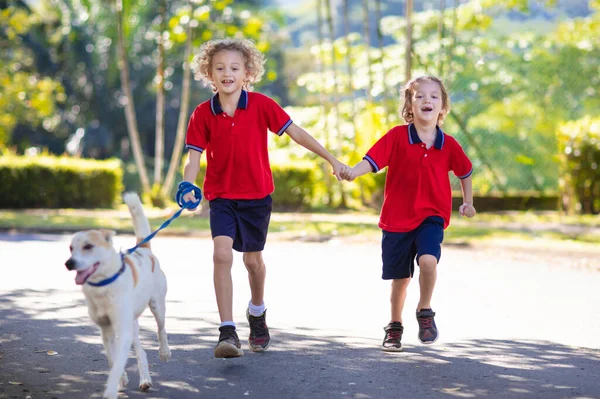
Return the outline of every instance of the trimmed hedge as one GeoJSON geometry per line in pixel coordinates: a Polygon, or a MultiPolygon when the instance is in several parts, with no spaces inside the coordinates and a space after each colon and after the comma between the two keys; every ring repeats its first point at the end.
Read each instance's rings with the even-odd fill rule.
{"type": "MultiPolygon", "coordinates": [[[[320,186],[324,184],[321,178],[321,173],[318,166],[315,162],[307,161],[293,161],[295,162],[281,163],[271,162],[271,168],[275,187],[275,191],[272,195],[274,209],[281,210],[309,210],[312,206],[317,192],[320,186]]],[[[203,156],[201,163],[199,172],[195,182],[198,187],[203,188],[204,179],[206,168],[206,161],[203,156]]]]}
{"type": "Polygon", "coordinates": [[[30,157],[23,157],[12,155],[2,155],[0,159],[0,208],[20,209],[31,208],[110,208],[120,201],[120,195],[122,191],[122,175],[121,162],[115,159],[103,161],[43,155],[30,157]]]}

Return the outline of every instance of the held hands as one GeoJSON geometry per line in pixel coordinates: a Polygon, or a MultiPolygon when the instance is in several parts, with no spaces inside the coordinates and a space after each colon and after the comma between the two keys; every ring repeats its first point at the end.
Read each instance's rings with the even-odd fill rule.
{"type": "Polygon", "coordinates": [[[335,159],[333,163],[331,164],[333,168],[333,173],[336,177],[338,181],[341,181],[343,178],[340,174],[343,169],[346,168],[347,168],[347,166],[336,159],[335,159]]]}
{"type": "Polygon", "coordinates": [[[354,172],[354,168],[351,167],[346,165],[343,165],[342,169],[340,171],[340,177],[345,180],[349,181],[353,181],[357,176],[354,172]]]}
{"type": "Polygon", "coordinates": [[[463,203],[459,208],[459,213],[463,216],[468,217],[466,218],[471,218],[476,215],[476,211],[473,205],[469,203],[463,203]]]}

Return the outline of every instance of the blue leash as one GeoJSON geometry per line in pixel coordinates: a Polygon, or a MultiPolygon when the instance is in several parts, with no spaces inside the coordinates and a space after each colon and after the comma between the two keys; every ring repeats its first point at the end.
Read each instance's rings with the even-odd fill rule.
{"type": "Polygon", "coordinates": [[[167,220],[156,230],[146,237],[139,243],[135,246],[127,250],[126,253],[121,253],[122,266],[116,274],[108,278],[97,283],[87,282],[90,286],[99,287],[104,286],[109,284],[116,280],[125,270],[125,266],[124,257],[136,251],[140,247],[151,240],[159,231],[165,228],[174,220],[180,216],[185,209],[194,210],[199,206],[202,196],[201,190],[196,186],[189,182],[184,181],[179,184],[177,193],[176,194],[176,200],[181,209],[179,210],[167,220]],[[191,191],[195,194],[196,201],[186,201],[182,198],[191,191]]]}
{"type": "Polygon", "coordinates": [[[184,181],[179,184],[177,193],[176,194],[176,201],[181,209],[178,211],[171,217],[167,220],[156,230],[135,246],[126,251],[126,256],[136,251],[139,247],[148,242],[161,230],[167,227],[174,219],[178,218],[185,209],[195,210],[199,206],[202,197],[201,190],[196,186],[189,182],[184,181]],[[196,202],[186,201],[182,198],[190,192],[194,193],[196,200],[196,202]]]}

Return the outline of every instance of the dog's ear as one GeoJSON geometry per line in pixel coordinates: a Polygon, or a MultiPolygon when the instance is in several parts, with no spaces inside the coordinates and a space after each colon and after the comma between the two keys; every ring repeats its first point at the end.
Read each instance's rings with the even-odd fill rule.
{"type": "Polygon", "coordinates": [[[116,234],[116,232],[112,230],[102,229],[100,229],[100,233],[101,233],[106,242],[112,245],[113,239],[112,241],[113,238],[116,234]]]}

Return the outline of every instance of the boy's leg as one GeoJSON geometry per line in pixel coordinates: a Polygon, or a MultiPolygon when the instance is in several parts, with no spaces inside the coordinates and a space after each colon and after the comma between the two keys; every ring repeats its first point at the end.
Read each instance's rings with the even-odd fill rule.
{"type": "Polygon", "coordinates": [[[431,309],[431,300],[437,277],[437,260],[435,256],[431,255],[421,255],[418,262],[420,269],[419,279],[420,289],[420,299],[416,310],[427,309],[431,309]]]}
{"type": "Polygon", "coordinates": [[[417,249],[417,262],[420,268],[419,282],[420,284],[420,297],[416,313],[417,320],[419,324],[419,330],[418,337],[421,343],[428,344],[432,344],[438,339],[439,333],[434,319],[435,313],[431,308],[431,301],[437,277],[437,267],[441,254],[441,244],[443,240],[443,221],[439,218],[430,218],[423,222],[418,230],[415,242],[417,249]]]}
{"type": "Polygon", "coordinates": [[[398,352],[402,350],[401,342],[403,331],[402,318],[402,314],[407,294],[407,290],[413,271],[413,261],[415,254],[413,246],[414,236],[413,232],[397,233],[383,231],[382,242],[382,259],[383,263],[382,278],[386,280],[392,280],[390,301],[391,305],[391,319],[389,324],[384,327],[385,334],[382,346],[382,350],[392,352],[398,352]]]}
{"type": "Polygon", "coordinates": [[[213,239],[214,247],[213,257],[214,267],[214,272],[213,276],[216,298],[221,322],[229,321],[233,321],[232,308],[233,286],[231,272],[233,261],[233,249],[232,251],[233,242],[232,238],[227,236],[218,236],[213,239]]]}
{"type": "Polygon", "coordinates": [[[403,278],[401,279],[393,279],[392,284],[390,300],[391,304],[391,316],[390,323],[384,328],[385,334],[384,340],[382,344],[382,350],[390,352],[397,352],[402,351],[401,341],[403,332],[402,318],[402,314],[407,294],[407,289],[410,282],[410,278],[403,278]]]}
{"type": "Polygon", "coordinates": [[[248,275],[251,292],[251,303],[256,306],[263,304],[264,298],[264,292],[266,276],[266,269],[262,255],[262,251],[256,252],[247,252],[243,254],[243,261],[248,272],[248,275]]]}
{"type": "Polygon", "coordinates": [[[402,313],[404,306],[407,294],[407,288],[410,282],[411,278],[404,278],[402,279],[396,279],[392,280],[391,301],[391,317],[390,322],[394,322],[394,321],[402,323],[402,313]]]}
{"type": "Polygon", "coordinates": [[[258,352],[266,350],[269,346],[270,342],[270,337],[269,330],[266,323],[266,311],[264,303],[264,291],[266,275],[266,270],[262,255],[262,251],[246,252],[243,256],[243,260],[247,270],[251,291],[251,299],[247,311],[247,317],[250,327],[249,346],[252,351],[258,352]]]}
{"type": "Polygon", "coordinates": [[[225,236],[218,236],[213,238],[214,248],[213,258],[214,264],[214,272],[213,277],[217,304],[222,325],[219,329],[220,332],[219,341],[214,351],[215,358],[227,358],[238,357],[243,355],[240,342],[233,322],[232,309],[233,286],[231,274],[231,270],[233,261],[233,253],[232,249],[233,241],[231,237],[225,236]]]}

